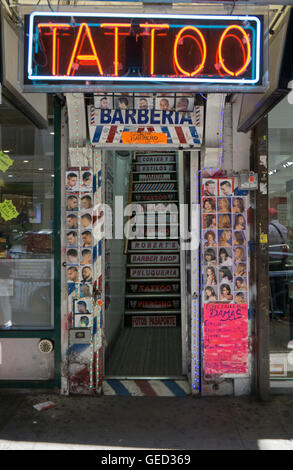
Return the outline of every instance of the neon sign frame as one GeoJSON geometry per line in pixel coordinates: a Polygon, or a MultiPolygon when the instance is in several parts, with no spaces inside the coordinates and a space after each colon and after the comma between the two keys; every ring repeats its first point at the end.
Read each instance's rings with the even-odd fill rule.
{"type": "MultiPolygon", "coordinates": [[[[34,12],[29,16],[27,49],[27,62],[23,87],[26,91],[40,91],[40,87],[47,91],[52,89],[79,90],[84,87],[89,91],[101,87],[104,91],[114,85],[116,90],[120,89],[143,90],[148,91],[170,89],[174,90],[179,88],[187,90],[196,85],[198,91],[214,89],[214,91],[222,90],[237,91],[257,91],[265,87],[263,79],[263,48],[262,39],[263,29],[261,19],[254,15],[191,15],[110,13],[52,12],[45,12],[34,12]],[[114,74],[106,76],[102,74],[102,66],[98,64],[100,75],[85,75],[81,76],[71,75],[72,61],[74,57],[73,52],[66,75],[42,75],[34,73],[33,69],[34,31],[35,25],[34,21],[36,17],[44,17],[57,19],[61,17],[68,17],[70,22],[73,17],[84,18],[85,22],[80,25],[78,35],[84,25],[89,30],[85,18],[107,18],[114,20],[110,23],[100,25],[101,29],[112,24],[114,37],[114,74]],[[163,76],[159,75],[153,76],[155,33],[162,28],[169,28],[167,23],[152,24],[145,21],[156,19],[163,20],[182,20],[186,21],[205,20],[217,23],[222,20],[231,21],[254,22],[254,32],[253,57],[249,39],[244,28],[234,24],[228,25],[222,35],[217,51],[217,58],[228,77],[222,77],[198,77],[197,75],[204,65],[207,54],[207,49],[204,38],[199,29],[192,24],[183,26],[177,35],[174,47],[174,69],[184,76],[163,76]],[[124,20],[131,19],[141,20],[140,27],[148,28],[150,37],[150,50],[151,60],[149,76],[118,76],[118,36],[119,18],[124,20]],[[177,53],[177,44],[187,36],[197,43],[202,55],[202,63],[196,67],[192,73],[187,71],[180,65],[177,53]],[[225,66],[222,54],[222,45],[227,37],[234,37],[239,43],[242,49],[244,64],[237,74],[225,66]],[[244,78],[239,76],[248,66],[252,60],[253,78],[244,78]],[[241,30],[245,43],[231,33],[233,29],[241,30]],[[184,34],[191,31],[198,37],[184,34]]],[[[53,42],[56,41],[56,29],[53,27],[53,42]]],[[[57,26],[62,24],[52,22],[52,26],[57,26]]],[[[53,73],[56,72],[53,57],[53,73]]],[[[120,26],[130,26],[124,22],[120,26]]],[[[64,24],[64,32],[69,24],[64,24]]],[[[87,58],[92,61],[93,54],[87,58]]],[[[86,55],[79,56],[85,60],[86,55]]]]}

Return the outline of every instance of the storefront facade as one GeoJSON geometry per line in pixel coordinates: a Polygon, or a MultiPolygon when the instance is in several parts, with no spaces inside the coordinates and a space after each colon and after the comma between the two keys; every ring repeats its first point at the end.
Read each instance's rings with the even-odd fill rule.
{"type": "MultiPolygon", "coordinates": [[[[5,171],[1,203],[8,199],[17,213],[8,213],[9,224],[2,226],[3,280],[1,345],[2,361],[0,372],[1,386],[33,386],[56,387],[64,394],[134,394],[246,395],[256,393],[265,399],[269,391],[269,350],[265,336],[269,310],[259,293],[265,282],[258,273],[257,265],[268,249],[267,226],[259,226],[259,206],[269,199],[262,186],[268,169],[260,169],[264,156],[259,127],[245,133],[237,131],[241,119],[243,94],[257,91],[263,94],[268,88],[266,69],[268,50],[263,38],[269,21],[266,9],[241,16],[241,9],[232,16],[216,11],[195,15],[190,8],[189,15],[136,12],[96,11],[75,14],[68,10],[60,13],[36,12],[26,20],[23,91],[59,93],[54,102],[54,128],[44,132],[39,140],[49,139],[39,147],[37,135],[34,140],[36,148],[41,148],[28,173],[26,168],[29,158],[24,157],[18,170],[13,162],[5,171]],[[196,57],[194,66],[183,54],[183,43],[196,57]],[[28,175],[29,185],[22,184],[17,174],[28,175]],[[167,41],[172,54],[162,62],[167,41]],[[24,350],[28,351],[17,367],[19,350],[24,350]],[[33,214],[25,219],[26,205],[33,214]],[[8,186],[16,178],[15,191],[8,186]],[[89,74],[98,69],[99,78],[89,74]]],[[[5,155],[22,154],[2,138],[3,164],[8,165],[5,155]]],[[[23,148],[20,137],[15,141],[23,148]]]]}

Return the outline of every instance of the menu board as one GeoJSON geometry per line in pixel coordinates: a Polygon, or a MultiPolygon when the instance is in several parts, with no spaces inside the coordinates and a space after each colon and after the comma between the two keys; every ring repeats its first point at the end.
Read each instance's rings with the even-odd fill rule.
{"type": "Polygon", "coordinates": [[[248,371],[248,308],[247,304],[242,305],[236,304],[217,304],[209,303],[204,305],[204,369],[206,375],[215,374],[221,375],[224,374],[246,374],[248,371]]]}

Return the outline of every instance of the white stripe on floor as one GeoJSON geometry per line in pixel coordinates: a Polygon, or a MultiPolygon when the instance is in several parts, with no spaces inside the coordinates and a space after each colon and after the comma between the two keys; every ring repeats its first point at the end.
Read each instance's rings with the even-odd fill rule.
{"type": "Polygon", "coordinates": [[[153,389],[154,389],[158,396],[174,396],[174,395],[162,381],[156,380],[149,380],[149,383],[153,389]]]}
{"type": "Polygon", "coordinates": [[[116,395],[116,393],[112,387],[111,387],[107,381],[103,381],[103,385],[102,390],[103,388],[103,393],[106,395],[116,395]]]}

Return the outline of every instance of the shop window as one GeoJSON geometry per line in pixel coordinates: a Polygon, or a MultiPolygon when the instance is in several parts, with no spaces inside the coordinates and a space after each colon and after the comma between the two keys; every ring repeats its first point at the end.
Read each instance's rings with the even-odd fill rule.
{"type": "Polygon", "coordinates": [[[21,329],[48,328],[53,327],[53,280],[54,276],[53,253],[54,199],[54,167],[53,132],[49,130],[39,130],[18,111],[5,101],[0,107],[0,239],[0,329],[10,328],[21,329]]]}
{"type": "Polygon", "coordinates": [[[269,268],[270,290],[270,371],[272,379],[283,380],[293,379],[293,131],[293,106],[289,104],[288,99],[284,98],[269,114],[269,241],[269,268]]]}

